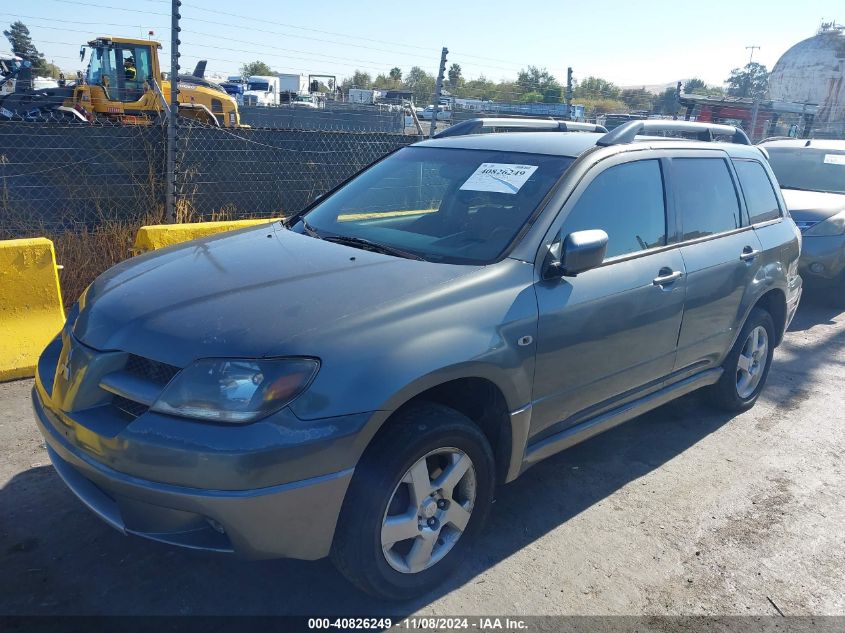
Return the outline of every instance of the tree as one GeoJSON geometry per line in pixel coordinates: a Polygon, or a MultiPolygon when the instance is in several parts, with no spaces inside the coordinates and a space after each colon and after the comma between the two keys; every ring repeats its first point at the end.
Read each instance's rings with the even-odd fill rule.
{"type": "Polygon", "coordinates": [[[457,96],[461,97],[485,100],[490,100],[497,97],[497,86],[494,82],[489,80],[483,75],[475,79],[464,80],[460,86],[454,89],[453,93],[457,96]]]}
{"type": "Polygon", "coordinates": [[[269,76],[274,75],[273,71],[267,64],[262,61],[255,61],[250,63],[244,64],[241,68],[241,75],[245,78],[252,76],[269,76]]]}
{"type": "Polygon", "coordinates": [[[545,68],[540,69],[534,66],[528,66],[528,68],[522,70],[518,73],[517,82],[518,89],[521,94],[525,94],[534,92],[542,94],[544,102],[560,102],[562,93],[560,84],[557,81],[545,68]]]}
{"type": "Polygon", "coordinates": [[[30,32],[26,25],[20,21],[15,21],[10,26],[9,30],[4,30],[3,33],[10,43],[14,54],[28,61],[32,64],[32,74],[35,76],[48,73],[47,62],[43,54],[40,53],[34,45],[30,36],[30,32]]]}
{"type": "Polygon", "coordinates": [[[585,110],[588,116],[594,116],[607,113],[616,112],[624,112],[626,105],[621,101],[613,99],[601,98],[585,98],[578,101],[585,106],[585,110]]]}
{"type": "Polygon", "coordinates": [[[768,84],[769,74],[766,66],[755,62],[751,62],[742,68],[733,69],[729,78],[725,81],[728,87],[727,92],[728,96],[742,97],[758,99],[764,98],[768,90],[768,84]]]}
{"type": "Polygon", "coordinates": [[[426,104],[431,102],[435,90],[436,78],[417,66],[413,66],[406,76],[404,83],[408,89],[412,91],[414,100],[417,104],[426,104]]]}
{"type": "Polygon", "coordinates": [[[450,85],[453,89],[457,88],[462,79],[462,70],[460,65],[456,63],[452,63],[448,71],[448,80],[450,85]]]}
{"type": "Polygon", "coordinates": [[[398,67],[393,67],[389,72],[389,78],[396,82],[400,82],[402,79],[402,70],[398,67]]]}
{"type": "Polygon", "coordinates": [[[705,94],[707,87],[704,81],[698,78],[690,78],[683,86],[683,92],[687,94],[705,94]]]}
{"type": "Polygon", "coordinates": [[[648,91],[644,87],[636,89],[626,89],[621,91],[620,98],[630,110],[651,110],[654,104],[654,95],[648,91]]]}
{"type": "Polygon", "coordinates": [[[358,88],[365,89],[369,89],[372,85],[372,79],[369,73],[358,70],[356,70],[351,78],[352,86],[358,88]]]}
{"type": "Polygon", "coordinates": [[[536,92],[529,92],[521,95],[519,100],[522,102],[531,103],[539,103],[543,102],[544,97],[542,93],[536,92]]]}
{"type": "Polygon", "coordinates": [[[659,114],[670,115],[675,115],[679,107],[676,92],[676,88],[672,87],[667,87],[662,94],[657,97],[654,103],[654,111],[659,114]]]}
{"type": "Polygon", "coordinates": [[[574,97],[581,100],[587,99],[598,100],[604,99],[619,100],[621,96],[621,91],[617,86],[610,82],[601,78],[590,76],[577,84],[573,91],[574,97]]]}

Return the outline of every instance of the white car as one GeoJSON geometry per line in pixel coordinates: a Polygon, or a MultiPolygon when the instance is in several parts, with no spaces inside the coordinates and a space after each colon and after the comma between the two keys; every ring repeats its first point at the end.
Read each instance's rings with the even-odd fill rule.
{"type": "Polygon", "coordinates": [[[295,99],[291,101],[291,106],[308,108],[312,108],[316,109],[320,107],[319,101],[311,95],[298,95],[295,99]]]}
{"type": "MultiPolygon", "coordinates": [[[[437,114],[437,120],[451,120],[452,116],[452,112],[450,107],[440,105],[437,114]]],[[[431,120],[434,112],[434,106],[429,104],[425,109],[418,113],[419,118],[426,120],[431,120]]]]}

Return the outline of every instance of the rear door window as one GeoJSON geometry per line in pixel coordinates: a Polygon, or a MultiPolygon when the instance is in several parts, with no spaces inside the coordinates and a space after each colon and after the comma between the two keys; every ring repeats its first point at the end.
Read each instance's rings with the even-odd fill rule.
{"type": "Polygon", "coordinates": [[[772,184],[766,171],[759,162],[751,160],[735,160],[733,162],[738,176],[752,224],[769,221],[781,217],[781,211],[772,184]]]}
{"type": "Polygon", "coordinates": [[[663,181],[659,160],[644,160],[619,165],[609,168],[597,176],[583,193],[565,220],[563,227],[566,234],[581,230],[600,229],[605,231],[609,237],[606,257],[613,257],[666,245],[666,220],[663,181]]]}
{"type": "Polygon", "coordinates": [[[739,203],[733,181],[726,161],[721,158],[673,158],[672,165],[677,206],[680,212],[683,240],[691,240],[736,229],[742,226],[739,203]]]}

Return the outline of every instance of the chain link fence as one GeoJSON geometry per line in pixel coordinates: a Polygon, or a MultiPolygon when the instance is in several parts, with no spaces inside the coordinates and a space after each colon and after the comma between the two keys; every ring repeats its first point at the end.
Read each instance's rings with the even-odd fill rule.
{"type": "MultiPolygon", "coordinates": [[[[108,122],[84,124],[50,118],[43,120],[16,119],[0,122],[0,239],[90,230],[108,222],[164,222],[166,135],[163,126],[121,125],[108,122]]],[[[265,217],[293,214],[321,194],[385,154],[418,139],[401,133],[241,128],[237,129],[215,128],[184,119],[180,123],[176,177],[176,221],[265,217]]]]}

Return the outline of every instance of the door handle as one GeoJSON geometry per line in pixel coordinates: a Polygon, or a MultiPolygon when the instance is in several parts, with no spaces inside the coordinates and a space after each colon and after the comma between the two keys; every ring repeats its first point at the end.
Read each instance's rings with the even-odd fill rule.
{"type": "Polygon", "coordinates": [[[750,261],[754,259],[760,252],[760,250],[756,250],[749,246],[746,246],[740,255],[740,259],[743,261],[750,261]]]}
{"type": "MultiPolygon", "coordinates": [[[[656,286],[662,286],[670,284],[676,281],[682,277],[683,273],[680,271],[672,271],[672,272],[665,274],[660,275],[653,280],[653,284],[656,286]]],[[[660,272],[663,273],[662,269],[660,272]]]]}

